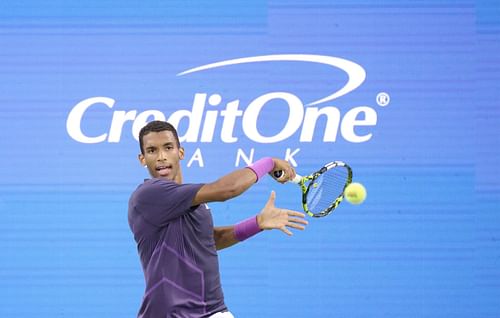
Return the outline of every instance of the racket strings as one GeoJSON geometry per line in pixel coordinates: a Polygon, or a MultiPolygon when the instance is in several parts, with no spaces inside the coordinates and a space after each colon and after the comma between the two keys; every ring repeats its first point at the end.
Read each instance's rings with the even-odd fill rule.
{"type": "Polygon", "coordinates": [[[342,194],[348,179],[349,174],[347,168],[343,167],[335,167],[321,174],[315,179],[311,181],[312,183],[309,188],[307,196],[307,204],[310,211],[315,214],[319,214],[327,212],[332,209],[336,201],[342,194]]]}

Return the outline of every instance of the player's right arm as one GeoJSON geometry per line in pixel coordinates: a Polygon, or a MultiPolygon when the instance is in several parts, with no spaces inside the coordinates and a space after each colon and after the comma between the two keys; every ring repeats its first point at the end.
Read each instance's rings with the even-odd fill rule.
{"type": "MultiPolygon", "coordinates": [[[[234,171],[220,178],[214,182],[203,185],[194,197],[192,204],[194,206],[204,203],[213,202],[222,202],[240,195],[253,185],[259,179],[253,169],[245,168],[234,171]]],[[[283,183],[295,177],[295,170],[287,161],[275,158],[272,158],[274,166],[269,172],[280,170],[285,172],[284,177],[278,181],[283,183]]]]}

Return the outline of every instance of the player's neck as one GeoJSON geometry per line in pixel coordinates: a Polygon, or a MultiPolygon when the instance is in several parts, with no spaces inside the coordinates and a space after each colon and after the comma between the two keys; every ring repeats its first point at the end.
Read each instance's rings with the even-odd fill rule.
{"type": "Polygon", "coordinates": [[[178,184],[182,184],[183,181],[182,172],[179,170],[175,177],[173,181],[177,183],[178,184]]]}

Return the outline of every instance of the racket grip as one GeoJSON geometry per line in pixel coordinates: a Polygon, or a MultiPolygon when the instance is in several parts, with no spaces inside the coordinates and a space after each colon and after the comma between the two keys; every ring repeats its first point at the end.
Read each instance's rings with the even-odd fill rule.
{"type": "MultiPolygon", "coordinates": [[[[277,179],[281,178],[284,175],[284,171],[280,170],[278,170],[273,172],[274,177],[277,179]]],[[[299,184],[303,177],[297,174],[296,175],[294,178],[294,179],[288,181],[297,184],[299,184]]]]}

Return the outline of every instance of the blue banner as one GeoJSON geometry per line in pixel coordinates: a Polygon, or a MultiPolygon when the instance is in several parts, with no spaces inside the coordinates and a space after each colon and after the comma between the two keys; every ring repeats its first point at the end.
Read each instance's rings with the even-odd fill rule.
{"type": "MultiPolygon", "coordinates": [[[[43,2],[26,0],[0,4],[0,147],[2,151],[0,170],[0,317],[135,317],[144,291],[144,281],[135,244],[127,222],[127,202],[132,191],[148,174],[138,161],[138,132],[145,123],[154,119],[168,120],[176,126],[186,154],[182,166],[185,183],[211,182],[262,157],[271,156],[288,160],[303,175],[335,159],[352,165],[355,181],[365,185],[368,195],[362,206],[343,203],[330,217],[312,220],[306,230],[289,237],[278,231],[268,231],[219,253],[222,282],[226,303],[236,317],[493,317],[500,315],[500,243],[499,94],[500,71],[500,5],[494,1],[252,1],[248,2],[214,1],[57,1],[43,2]]],[[[277,206],[301,211],[300,188],[265,178],[241,196],[227,202],[210,204],[216,225],[230,225],[259,212],[273,189],[277,194],[277,206]]]]}

